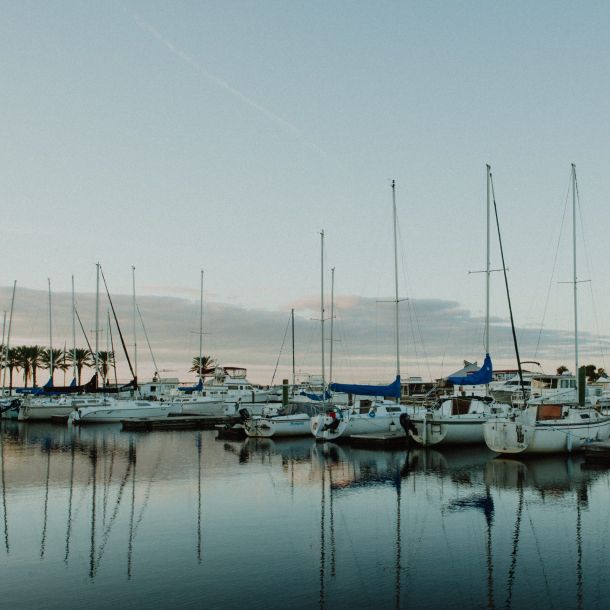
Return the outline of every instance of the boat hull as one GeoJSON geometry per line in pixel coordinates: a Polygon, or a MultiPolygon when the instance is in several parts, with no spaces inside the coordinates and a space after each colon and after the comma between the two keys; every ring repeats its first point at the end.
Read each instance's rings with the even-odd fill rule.
{"type": "Polygon", "coordinates": [[[248,437],[281,437],[306,436],[310,434],[310,416],[302,415],[304,416],[286,416],[253,418],[244,422],[244,428],[248,437]]]}
{"type": "Polygon", "coordinates": [[[46,406],[40,405],[42,406],[24,406],[20,407],[17,418],[20,421],[48,421],[57,416],[69,416],[74,411],[75,407],[70,405],[46,406]]]}
{"type": "Polygon", "coordinates": [[[411,437],[418,443],[424,446],[447,445],[484,444],[485,440],[483,430],[483,425],[487,419],[482,418],[472,419],[460,419],[424,418],[419,420],[415,419],[411,419],[414,428],[410,432],[411,437]]]}
{"type": "Polygon", "coordinates": [[[572,423],[532,424],[505,419],[489,420],[483,427],[485,443],[493,451],[503,454],[522,454],[563,453],[582,450],[588,443],[607,440],[610,435],[610,418],[604,418],[597,422],[577,425],[572,423]]]}
{"type": "Polygon", "coordinates": [[[142,405],[130,407],[125,406],[91,407],[80,408],[71,412],[69,420],[72,424],[81,425],[99,423],[116,423],[130,419],[153,419],[166,417],[171,413],[178,413],[179,409],[175,405],[158,403],[147,406],[142,405]]]}

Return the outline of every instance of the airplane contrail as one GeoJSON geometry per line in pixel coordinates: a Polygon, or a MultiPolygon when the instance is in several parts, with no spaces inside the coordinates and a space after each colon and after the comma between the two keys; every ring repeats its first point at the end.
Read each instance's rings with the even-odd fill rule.
{"type": "Polygon", "coordinates": [[[290,134],[297,137],[310,146],[323,156],[328,159],[330,158],[328,154],[316,144],[307,138],[300,129],[246,95],[221,78],[215,75],[202,65],[197,62],[192,56],[180,49],[172,42],[161,34],[155,27],[138,15],[136,13],[133,17],[138,27],[152,36],[160,43],[171,53],[175,55],[188,65],[207,79],[239,99],[245,104],[253,108],[278,125],[290,134]]]}

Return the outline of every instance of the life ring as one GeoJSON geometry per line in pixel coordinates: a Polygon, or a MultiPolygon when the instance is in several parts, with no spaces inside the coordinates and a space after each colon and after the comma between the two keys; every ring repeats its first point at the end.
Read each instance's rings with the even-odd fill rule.
{"type": "Polygon", "coordinates": [[[369,416],[369,417],[373,418],[377,415],[376,414],[374,409],[371,409],[368,414],[369,416]]]}

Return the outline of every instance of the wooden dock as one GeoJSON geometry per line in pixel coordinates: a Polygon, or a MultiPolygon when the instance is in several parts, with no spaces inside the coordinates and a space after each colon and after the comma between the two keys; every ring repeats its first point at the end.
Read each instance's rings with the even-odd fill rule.
{"type": "Polygon", "coordinates": [[[122,430],[129,431],[150,431],[173,430],[193,430],[212,429],[221,424],[227,424],[231,425],[240,421],[240,417],[221,417],[200,415],[202,416],[179,416],[154,419],[137,419],[121,420],[122,430]]]}
{"type": "Polygon", "coordinates": [[[585,461],[598,463],[603,462],[610,463],[610,442],[596,442],[585,445],[585,461]]]}
{"type": "Polygon", "coordinates": [[[66,426],[68,421],[69,417],[68,415],[53,415],[51,418],[51,423],[54,425],[66,426]]]}
{"type": "Polygon", "coordinates": [[[407,436],[403,430],[396,430],[398,431],[375,433],[377,434],[371,434],[351,435],[346,440],[351,444],[365,447],[367,446],[371,447],[390,446],[395,447],[406,446],[408,442],[407,436]]]}

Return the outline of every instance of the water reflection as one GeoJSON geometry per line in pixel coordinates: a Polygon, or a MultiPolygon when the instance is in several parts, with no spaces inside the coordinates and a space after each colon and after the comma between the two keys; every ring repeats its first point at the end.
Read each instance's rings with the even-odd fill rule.
{"type": "Polygon", "coordinates": [[[13,606],[41,605],[51,591],[58,607],[77,594],[83,605],[107,605],[128,596],[140,605],[200,606],[204,591],[207,608],[248,605],[263,607],[447,607],[600,607],[610,595],[605,547],[609,533],[606,514],[610,486],[608,470],[588,469],[581,457],[554,457],[524,461],[496,458],[482,448],[397,451],[370,450],[329,443],[319,444],[308,438],[275,441],[270,439],[216,440],[214,431],[127,434],[116,425],[77,429],[4,421],[0,446],[4,544],[1,551],[7,577],[0,593],[13,606]],[[17,576],[26,568],[31,576],[27,582],[17,576]]]}

